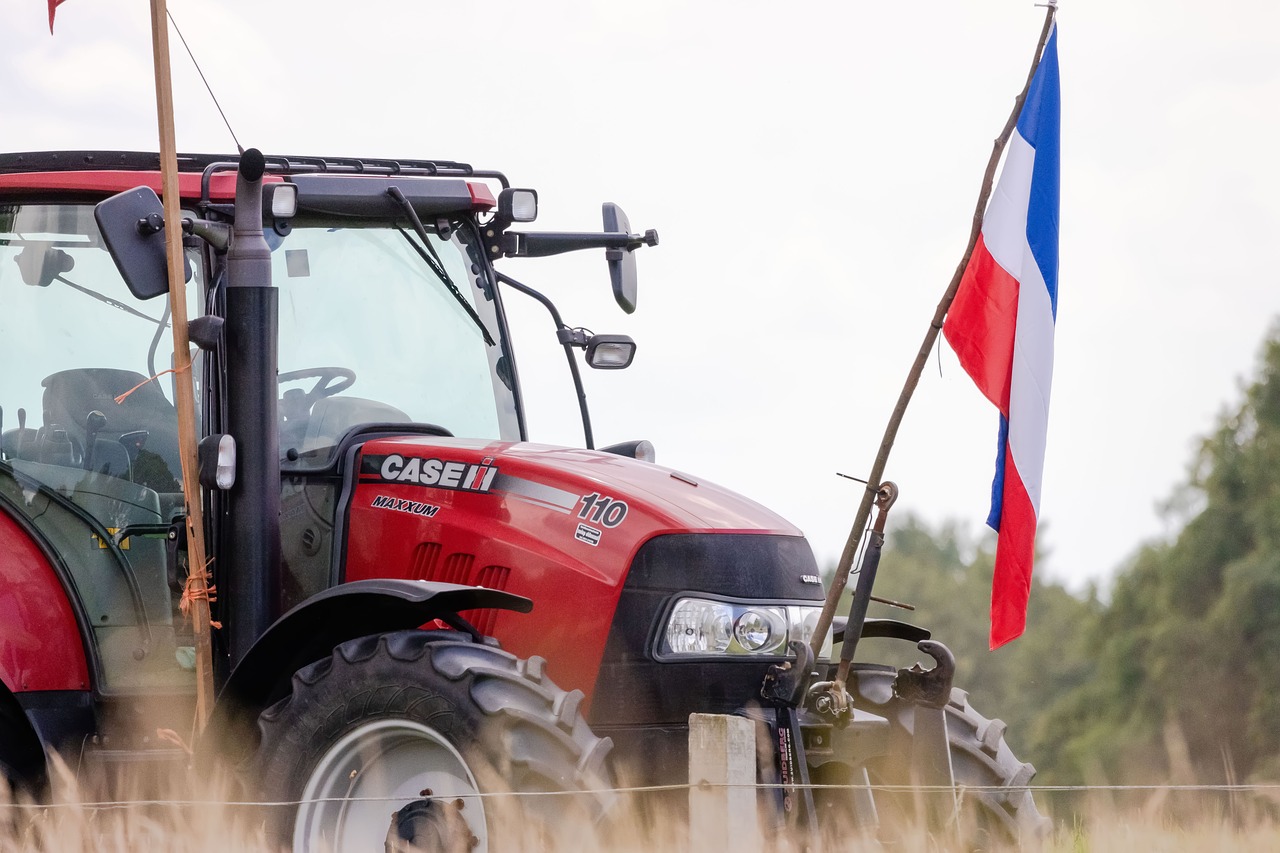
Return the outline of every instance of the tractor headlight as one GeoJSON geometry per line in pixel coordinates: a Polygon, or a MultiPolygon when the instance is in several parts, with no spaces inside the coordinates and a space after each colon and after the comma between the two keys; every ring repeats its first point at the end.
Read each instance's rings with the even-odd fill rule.
{"type": "Polygon", "coordinates": [[[787,627],[784,616],[775,608],[752,608],[744,612],[734,620],[733,634],[736,641],[748,652],[765,653],[775,650],[784,643],[787,636],[787,627]]]}
{"type": "MultiPolygon", "coordinates": [[[[821,605],[797,605],[723,601],[687,597],[676,600],[659,640],[658,657],[741,655],[786,656],[789,641],[810,642],[821,611],[821,605]]],[[[829,655],[831,640],[828,635],[821,654],[829,655]]]]}

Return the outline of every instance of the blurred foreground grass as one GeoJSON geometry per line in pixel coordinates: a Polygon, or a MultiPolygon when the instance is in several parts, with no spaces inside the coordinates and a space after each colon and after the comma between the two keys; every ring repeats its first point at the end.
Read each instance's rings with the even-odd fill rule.
{"type": "MultiPolygon", "coordinates": [[[[278,853],[279,848],[267,841],[255,810],[209,793],[193,794],[188,784],[179,783],[166,798],[107,805],[99,798],[83,797],[64,766],[55,771],[56,801],[46,806],[0,799],[0,853],[73,853],[79,851],[118,853],[138,851],[278,853]]],[[[1273,817],[1275,804],[1268,799],[1240,802],[1240,798],[1182,792],[1159,791],[1121,805],[1105,796],[1046,809],[1055,824],[1052,834],[1037,849],[1049,853],[1195,853],[1210,851],[1280,851],[1280,826],[1273,817]]],[[[568,849],[564,837],[573,838],[573,853],[599,850],[611,853],[692,852],[684,825],[669,816],[672,809],[627,809],[625,795],[607,838],[588,825],[561,835],[559,844],[550,844],[526,829],[508,834],[500,852],[547,853],[568,849]]],[[[850,836],[826,845],[822,850],[867,850],[879,853],[949,853],[962,847],[948,838],[920,829],[887,846],[870,837],[850,836]]],[[[796,844],[761,845],[761,853],[798,850],[796,844]]],[[[383,850],[382,839],[373,839],[369,851],[383,850]]],[[[203,779],[206,790],[218,786],[203,779]]]]}

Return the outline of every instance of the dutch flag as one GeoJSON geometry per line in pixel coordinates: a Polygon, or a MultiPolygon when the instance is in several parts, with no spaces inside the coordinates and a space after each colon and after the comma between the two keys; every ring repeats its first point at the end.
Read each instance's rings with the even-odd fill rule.
{"type": "Polygon", "coordinates": [[[988,523],[999,533],[993,582],[990,645],[993,649],[1023,634],[1033,566],[1034,544],[1040,501],[1052,372],[1058,285],[1059,153],[1060,96],[1056,23],[1049,36],[1006,151],[1004,167],[983,219],[982,230],[942,329],[965,371],[1000,412],[999,448],[988,523]]]}

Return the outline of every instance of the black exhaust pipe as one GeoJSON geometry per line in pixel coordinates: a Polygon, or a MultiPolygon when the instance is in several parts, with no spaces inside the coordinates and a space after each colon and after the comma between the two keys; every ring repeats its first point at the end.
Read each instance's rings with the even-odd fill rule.
{"type": "Polygon", "coordinates": [[[225,349],[227,380],[228,430],[237,443],[237,477],[229,495],[229,518],[224,534],[220,577],[224,588],[219,596],[232,668],[239,662],[280,613],[280,480],[277,414],[278,338],[278,293],[272,285],[270,251],[262,232],[262,181],[266,160],[257,148],[243,152],[238,169],[233,237],[227,254],[228,274],[225,298],[225,349]]]}

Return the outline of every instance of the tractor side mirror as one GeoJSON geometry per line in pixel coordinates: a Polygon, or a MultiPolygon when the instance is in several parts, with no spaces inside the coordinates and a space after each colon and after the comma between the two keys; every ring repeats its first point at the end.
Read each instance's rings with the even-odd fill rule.
{"type": "MultiPolygon", "coordinates": [[[[104,242],[129,290],[136,298],[144,300],[163,295],[169,292],[163,208],[160,199],[150,187],[139,187],[118,194],[99,203],[95,208],[95,219],[102,234],[104,242]]],[[[184,258],[185,276],[189,282],[192,272],[184,258]]]]}
{"type": "MultiPolygon", "coordinates": [[[[621,248],[607,248],[606,254],[615,300],[626,313],[632,313],[636,310],[637,290],[637,274],[634,250],[621,248]]],[[[617,204],[607,202],[602,205],[604,232],[630,234],[630,225],[627,216],[617,204]]]]}

